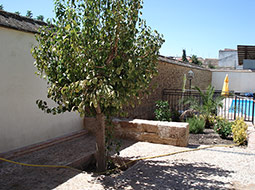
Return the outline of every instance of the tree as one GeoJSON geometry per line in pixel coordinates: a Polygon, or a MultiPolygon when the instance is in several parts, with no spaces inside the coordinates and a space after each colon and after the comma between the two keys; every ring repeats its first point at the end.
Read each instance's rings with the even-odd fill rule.
{"type": "Polygon", "coordinates": [[[57,114],[67,111],[76,111],[82,116],[86,115],[88,109],[92,115],[94,115],[100,124],[96,127],[96,141],[98,150],[96,158],[99,172],[106,169],[105,142],[105,119],[109,118],[115,114],[120,112],[123,106],[132,103],[135,98],[143,93],[147,92],[149,84],[153,76],[157,75],[157,59],[159,54],[159,50],[163,42],[162,36],[155,30],[152,32],[151,28],[147,26],[145,21],[140,18],[142,5],[142,0],[82,0],[78,1],[62,0],[55,0],[55,9],[56,19],[53,19],[53,25],[44,26],[36,37],[38,45],[33,47],[32,54],[35,59],[35,65],[38,70],[38,75],[45,78],[48,84],[48,97],[57,103],[56,107],[50,108],[45,101],[37,100],[38,107],[48,113],[57,114]]]}
{"type": "Polygon", "coordinates": [[[35,18],[38,20],[43,21],[44,20],[44,16],[42,15],[40,15],[35,18]]]}
{"type": "Polygon", "coordinates": [[[199,99],[195,97],[190,97],[183,101],[185,105],[190,105],[190,108],[198,112],[202,115],[206,122],[206,126],[209,127],[210,125],[210,117],[216,115],[218,107],[223,107],[222,100],[225,99],[221,96],[214,97],[216,96],[214,94],[215,90],[213,86],[209,85],[204,93],[200,88],[196,87],[195,88],[199,94],[199,97],[201,97],[201,99],[199,99]]]}
{"type": "Polygon", "coordinates": [[[16,11],[15,14],[19,15],[22,14],[18,11],[16,11]]]}
{"type": "Polygon", "coordinates": [[[191,63],[196,64],[200,66],[202,65],[202,62],[199,60],[198,59],[196,55],[192,55],[191,59],[191,63]]]}
{"type": "Polygon", "coordinates": [[[0,6],[0,10],[4,10],[4,7],[2,3],[0,6]]]}
{"type": "Polygon", "coordinates": [[[31,18],[33,17],[32,11],[28,10],[27,9],[26,17],[31,18]]]}
{"type": "Polygon", "coordinates": [[[216,66],[211,63],[209,63],[208,66],[210,69],[216,69],[216,66]]]}
{"type": "Polygon", "coordinates": [[[184,62],[188,62],[188,60],[186,56],[186,51],[187,50],[183,49],[182,60],[184,62]]]}

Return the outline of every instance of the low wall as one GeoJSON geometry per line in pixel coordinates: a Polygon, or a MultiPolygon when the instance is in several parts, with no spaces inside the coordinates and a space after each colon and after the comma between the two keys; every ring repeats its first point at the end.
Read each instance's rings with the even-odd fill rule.
{"type": "MultiPolygon", "coordinates": [[[[188,123],[178,122],[166,122],[146,120],[136,119],[130,120],[126,120],[114,119],[113,122],[115,126],[114,130],[116,136],[122,138],[155,143],[166,144],[177,146],[185,147],[188,145],[189,131],[189,127],[188,123]]],[[[89,130],[90,132],[95,133],[95,126],[98,124],[95,118],[84,118],[84,125],[85,129],[89,130]]]]}
{"type": "MultiPolygon", "coordinates": [[[[159,57],[158,70],[158,76],[154,77],[150,85],[149,90],[151,94],[147,96],[142,97],[141,104],[136,103],[134,107],[130,106],[126,106],[124,110],[128,113],[128,118],[137,119],[135,118],[152,120],[155,119],[154,111],[155,109],[155,101],[163,99],[162,95],[163,89],[182,89],[183,83],[183,78],[185,73],[187,75],[191,69],[194,73],[194,79],[192,79],[192,86],[197,86],[202,89],[206,89],[211,83],[212,75],[211,71],[207,69],[192,65],[178,62],[161,56],[159,57]]],[[[187,79],[186,84],[186,89],[190,88],[189,87],[189,82],[187,79]]]]}

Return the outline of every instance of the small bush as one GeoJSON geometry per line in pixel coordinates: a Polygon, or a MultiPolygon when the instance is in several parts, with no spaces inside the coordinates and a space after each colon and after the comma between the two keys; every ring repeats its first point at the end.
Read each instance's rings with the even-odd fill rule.
{"type": "Polygon", "coordinates": [[[195,133],[195,134],[199,133],[203,133],[203,131],[205,127],[205,121],[202,117],[198,117],[194,116],[195,117],[189,118],[188,117],[187,121],[189,124],[189,129],[190,133],[195,133]]]}
{"type": "Polygon", "coordinates": [[[156,109],[154,113],[155,113],[156,120],[163,121],[171,121],[171,114],[168,102],[166,101],[158,100],[160,101],[156,101],[156,109]]]}
{"type": "Polygon", "coordinates": [[[180,118],[181,114],[176,110],[172,110],[171,113],[171,117],[172,121],[179,122],[180,122],[180,118]]]}
{"type": "Polygon", "coordinates": [[[213,115],[209,115],[208,118],[208,125],[210,126],[214,126],[215,125],[217,121],[217,117],[216,116],[212,114],[213,115]]]}
{"type": "Polygon", "coordinates": [[[232,122],[230,122],[227,120],[223,118],[217,118],[216,123],[214,126],[214,128],[215,132],[219,134],[222,138],[225,138],[229,136],[229,134],[230,136],[232,132],[231,125],[232,127],[232,122]]]}
{"type": "Polygon", "coordinates": [[[234,142],[241,144],[244,144],[247,138],[247,131],[248,125],[244,122],[243,118],[239,119],[239,118],[233,122],[232,127],[233,138],[234,142]]]}

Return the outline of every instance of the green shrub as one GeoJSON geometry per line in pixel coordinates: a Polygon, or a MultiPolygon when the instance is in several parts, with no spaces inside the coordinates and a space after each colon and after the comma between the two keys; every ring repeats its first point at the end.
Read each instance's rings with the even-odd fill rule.
{"type": "Polygon", "coordinates": [[[209,62],[208,67],[211,69],[216,69],[216,67],[210,63],[209,62]]]}
{"type": "Polygon", "coordinates": [[[212,115],[209,115],[208,118],[208,125],[210,126],[214,126],[216,124],[217,120],[217,115],[216,117],[213,113],[212,115]]]}
{"type": "Polygon", "coordinates": [[[232,127],[233,138],[234,142],[241,144],[244,144],[247,138],[247,131],[248,125],[244,122],[243,118],[239,119],[239,118],[237,119],[233,122],[232,127]]]}
{"type": "Polygon", "coordinates": [[[195,134],[199,133],[203,133],[203,131],[205,127],[205,121],[202,117],[198,117],[194,116],[195,117],[189,118],[188,117],[187,121],[189,124],[189,129],[190,133],[195,133],[195,134]]]}
{"type": "Polygon", "coordinates": [[[154,113],[155,113],[156,120],[163,121],[171,121],[171,114],[168,102],[166,101],[158,100],[160,101],[156,101],[156,109],[154,113]]]}
{"type": "Polygon", "coordinates": [[[225,138],[229,136],[229,134],[230,136],[232,132],[231,125],[232,127],[232,122],[230,122],[227,120],[223,118],[219,117],[218,119],[217,117],[216,124],[215,123],[214,128],[215,132],[219,134],[222,138],[225,138]]]}
{"type": "Polygon", "coordinates": [[[195,88],[199,94],[199,96],[202,98],[200,99],[192,96],[187,98],[183,101],[184,105],[188,105],[190,109],[194,110],[204,117],[204,118],[206,122],[206,127],[209,128],[214,124],[210,122],[210,118],[216,114],[219,107],[223,107],[223,102],[222,104],[223,97],[221,96],[216,96],[215,98],[215,90],[213,86],[209,85],[206,91],[202,91],[200,88],[196,87],[195,88]]]}
{"type": "Polygon", "coordinates": [[[171,110],[171,114],[170,112],[172,121],[179,122],[180,122],[180,118],[181,114],[176,110],[171,110]]]}

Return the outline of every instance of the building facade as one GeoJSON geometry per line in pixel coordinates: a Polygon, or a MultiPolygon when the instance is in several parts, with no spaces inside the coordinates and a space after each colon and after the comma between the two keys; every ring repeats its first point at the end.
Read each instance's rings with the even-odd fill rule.
{"type": "Polygon", "coordinates": [[[222,68],[237,69],[238,67],[238,55],[237,50],[231,49],[225,49],[223,50],[219,50],[219,62],[218,64],[220,68],[222,68]]]}

